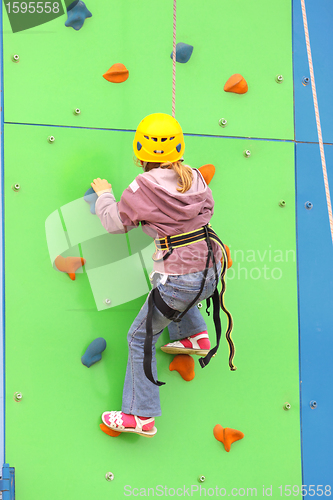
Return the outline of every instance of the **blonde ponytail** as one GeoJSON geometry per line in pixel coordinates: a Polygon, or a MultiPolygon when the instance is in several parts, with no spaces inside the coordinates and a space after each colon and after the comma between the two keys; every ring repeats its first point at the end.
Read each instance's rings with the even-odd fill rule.
{"type": "Polygon", "coordinates": [[[135,164],[139,167],[143,167],[145,172],[147,172],[155,168],[172,168],[176,173],[178,177],[178,186],[177,191],[183,193],[187,191],[191,188],[193,179],[193,175],[191,167],[184,165],[181,161],[173,162],[158,163],[152,162],[143,162],[143,166],[141,163],[135,156],[134,159],[135,164]]]}
{"type": "Polygon", "coordinates": [[[161,164],[161,168],[171,168],[175,171],[178,176],[178,186],[177,191],[183,193],[187,192],[191,188],[193,179],[193,175],[191,167],[184,165],[182,162],[178,161],[173,163],[168,162],[161,164]]]}

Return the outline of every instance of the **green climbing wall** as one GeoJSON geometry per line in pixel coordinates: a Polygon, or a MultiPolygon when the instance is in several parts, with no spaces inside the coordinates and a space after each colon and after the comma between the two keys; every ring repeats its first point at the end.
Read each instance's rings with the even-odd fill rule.
{"type": "MultiPolygon", "coordinates": [[[[111,235],[98,236],[96,246],[90,233],[67,254],[86,257],[88,262],[73,281],[52,267],[45,231],[47,217],[84,195],[94,177],[108,178],[117,198],[139,172],[133,163],[132,143],[136,126],[144,116],[154,111],[171,112],[172,51],[172,2],[133,1],[125,5],[105,0],[92,5],[85,3],[93,15],[78,32],[64,26],[65,16],[22,33],[11,34],[8,19],[4,18],[5,176],[6,401],[6,461],[16,468],[17,500],[100,499],[123,498],[125,492],[150,493],[159,485],[171,496],[174,488],[189,488],[198,498],[199,474],[207,477],[201,488],[226,488],[226,497],[235,488],[257,488],[257,496],[272,485],[272,498],[280,498],[279,485],[301,485],[299,409],[298,340],[295,241],[293,113],[291,25],[291,3],[257,1],[254,6],[243,0],[230,3],[209,0],[201,4],[183,0],[177,12],[177,40],[194,45],[193,55],[186,65],[177,64],[177,90],[176,115],[187,134],[210,134],[218,137],[186,136],[185,161],[194,167],[213,162],[217,172],[210,185],[216,202],[212,225],[231,251],[234,262],[228,274],[226,304],[233,314],[237,372],[229,372],[227,343],[223,339],[218,354],[203,371],[196,359],[196,377],[189,383],[168,369],[172,356],[157,352],[159,379],[168,383],[160,389],[163,416],[156,420],[158,431],[153,440],[126,434],[113,439],[99,430],[101,412],[120,408],[127,357],[126,334],[146,296],[99,311],[88,277],[89,259],[109,248],[112,261],[111,235]],[[101,362],[88,369],[79,361],[90,341],[103,335],[108,345],[101,362]],[[227,453],[212,435],[216,424],[241,430],[246,436],[227,453]],[[249,92],[242,96],[222,92],[225,81],[235,72],[242,73],[249,83],[249,92]],[[126,82],[115,86],[101,76],[116,61],[125,64],[131,74],[126,82]],[[16,390],[23,393],[20,404],[12,399],[16,390]],[[217,123],[222,116],[229,122],[223,130],[217,123]],[[108,483],[104,475],[111,470],[116,478],[108,483]],[[274,81],[277,73],[285,77],[281,86],[274,81]],[[10,57],[19,53],[21,62],[14,64],[10,57]],[[14,183],[22,185],[19,193],[11,190],[14,183]],[[284,402],[291,403],[291,411],[283,411],[284,402]],[[242,156],[245,149],[252,151],[250,159],[242,156]],[[82,109],[79,117],[72,114],[75,107],[82,109]],[[52,145],[46,140],[51,134],[56,138],[52,145]],[[281,199],[287,201],[284,209],[278,205],[281,199]]],[[[122,259],[138,251],[130,237],[126,244],[120,238],[117,243],[122,259]]],[[[120,288],[133,287],[126,276],[116,278],[120,288]]],[[[157,346],[167,342],[168,336],[165,330],[157,346]]],[[[213,338],[214,328],[210,317],[206,319],[213,338]]],[[[62,217],[63,229],[71,233],[62,217]]],[[[82,203],[90,218],[88,204],[82,203]]]]}

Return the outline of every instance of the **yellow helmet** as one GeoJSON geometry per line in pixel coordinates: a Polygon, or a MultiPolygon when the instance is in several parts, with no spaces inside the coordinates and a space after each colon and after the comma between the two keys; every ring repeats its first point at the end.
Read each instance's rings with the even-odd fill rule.
{"type": "Polygon", "coordinates": [[[178,161],[183,155],[185,148],[183,133],[181,128],[177,120],[168,114],[160,113],[154,113],[144,118],[140,123],[136,131],[133,143],[134,152],[137,158],[143,161],[162,163],[169,161],[174,162],[178,161]]]}

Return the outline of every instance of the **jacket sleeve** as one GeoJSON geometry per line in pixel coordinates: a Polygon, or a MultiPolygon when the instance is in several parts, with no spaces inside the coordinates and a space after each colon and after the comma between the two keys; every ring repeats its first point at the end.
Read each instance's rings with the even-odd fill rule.
{"type": "Polygon", "coordinates": [[[108,233],[119,234],[126,233],[138,225],[133,223],[127,218],[125,224],[120,217],[118,208],[118,204],[113,194],[105,192],[101,194],[96,201],[95,210],[96,210],[96,214],[99,218],[101,222],[103,227],[107,230],[108,233]]]}
{"type": "Polygon", "coordinates": [[[133,192],[129,186],[122,195],[120,202],[116,202],[114,195],[108,192],[102,193],[97,199],[95,207],[96,213],[105,229],[110,233],[119,234],[125,233],[139,225],[140,223],[139,215],[134,207],[135,203],[131,196],[133,192]]]}

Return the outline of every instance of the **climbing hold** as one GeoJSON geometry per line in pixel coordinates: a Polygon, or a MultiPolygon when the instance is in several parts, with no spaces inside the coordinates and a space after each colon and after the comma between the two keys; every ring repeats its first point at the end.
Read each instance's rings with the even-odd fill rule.
{"type": "Polygon", "coordinates": [[[215,166],[211,164],[207,164],[200,167],[199,170],[203,177],[207,185],[210,183],[215,173],[215,166]]]}
{"type": "Polygon", "coordinates": [[[247,92],[248,90],[248,86],[246,81],[242,75],[238,74],[233,74],[227,81],[224,87],[224,91],[229,92],[231,92],[239,94],[243,94],[247,92]]]}
{"type": "Polygon", "coordinates": [[[92,17],[92,13],[88,10],[84,2],[80,0],[76,0],[70,4],[67,8],[67,13],[68,17],[65,23],[65,26],[74,28],[76,30],[80,30],[82,27],[86,18],[92,17]]]}
{"type": "Polygon", "coordinates": [[[92,214],[96,214],[95,207],[96,202],[98,198],[98,196],[92,187],[86,191],[84,195],[84,199],[90,206],[90,211],[92,214]]]}
{"type": "Polygon", "coordinates": [[[105,433],[110,436],[115,437],[119,436],[122,433],[113,430],[109,428],[104,424],[102,424],[104,423],[100,424],[100,429],[105,433]]]}
{"type": "MultiPolygon", "coordinates": [[[[193,46],[185,43],[177,43],[176,48],[176,62],[183,63],[187,63],[189,60],[192,54],[193,50],[193,46]]],[[[173,59],[173,50],[171,53],[171,59],[173,59]]]]}
{"type": "Polygon", "coordinates": [[[81,361],[84,365],[88,367],[88,368],[94,364],[98,361],[100,361],[102,357],[101,353],[105,350],[106,346],[106,342],[104,338],[96,338],[93,342],[92,341],[86,350],[85,353],[81,358],[81,361]]]}
{"type": "Polygon", "coordinates": [[[245,435],[240,431],[234,429],[228,428],[224,428],[219,424],[218,424],[214,427],[213,432],[214,436],[218,441],[222,442],[226,451],[229,452],[231,447],[231,444],[238,440],[242,439],[245,435]]]}
{"type": "Polygon", "coordinates": [[[195,377],[194,364],[194,360],[190,355],[186,354],[180,354],[175,356],[173,360],[169,366],[170,371],[176,370],[180,374],[183,379],[187,381],[191,381],[195,377]]]}
{"type": "MultiPolygon", "coordinates": [[[[228,246],[226,245],[224,245],[226,250],[228,263],[227,268],[228,269],[232,266],[233,262],[231,258],[230,250],[228,246]]],[[[222,261],[224,259],[221,259],[221,263],[222,261]]]]}
{"type": "Polygon", "coordinates": [[[85,264],[86,260],[86,259],[79,257],[67,257],[65,258],[60,255],[58,256],[57,256],[55,260],[55,264],[57,268],[59,271],[68,273],[70,278],[75,281],[75,273],[81,266],[85,264]]]}
{"type": "Polygon", "coordinates": [[[129,72],[125,65],[121,63],[117,63],[113,65],[112,65],[110,69],[104,74],[103,75],[104,78],[109,81],[115,83],[121,83],[127,80],[129,76],[129,72]]]}

